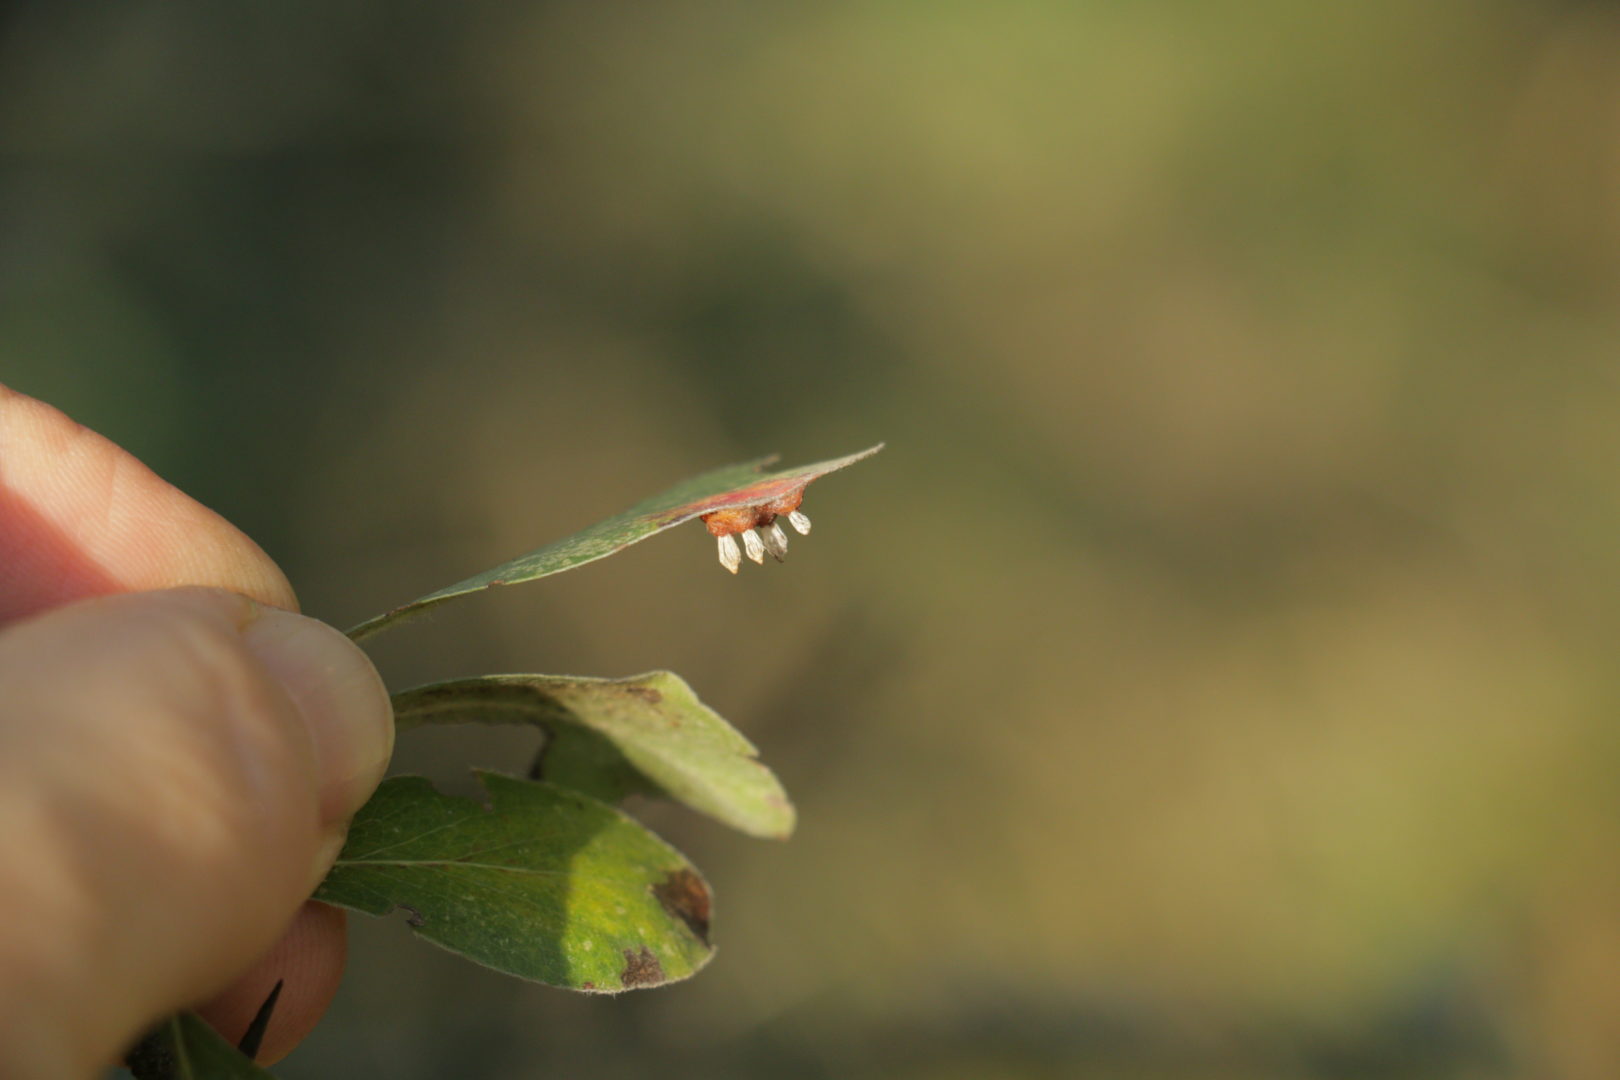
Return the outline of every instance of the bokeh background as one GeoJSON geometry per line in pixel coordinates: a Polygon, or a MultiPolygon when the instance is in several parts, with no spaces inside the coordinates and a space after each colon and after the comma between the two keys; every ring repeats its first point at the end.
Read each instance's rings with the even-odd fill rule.
{"type": "MultiPolygon", "coordinates": [[[[139,0],[0,6],[0,377],[107,433],[253,534],[290,573],[308,610],[342,626],[591,523],[688,474],[776,450],[798,464],[888,440],[886,453],[810,489],[815,531],[782,565],[726,576],[696,524],[568,575],[467,600],[374,646],[392,686],[497,670],[622,675],[668,666],[754,739],[797,797],[803,825],[788,845],[755,842],[671,808],[642,808],[715,884],[721,954],[695,981],[660,991],[593,1000],[512,982],[412,940],[401,920],[355,920],[351,974],[327,1024],[277,1071],[284,1077],[500,1078],[1609,1077],[1620,1075],[1620,678],[1614,659],[1620,620],[1620,9],[1568,0],[1203,4],[1192,2],[567,3],[139,0]]],[[[456,784],[466,762],[519,769],[529,746],[501,738],[413,736],[400,763],[456,784]]]]}

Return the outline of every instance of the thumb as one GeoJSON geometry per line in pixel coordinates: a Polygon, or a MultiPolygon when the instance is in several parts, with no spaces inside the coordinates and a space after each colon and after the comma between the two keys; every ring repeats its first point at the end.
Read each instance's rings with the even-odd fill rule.
{"type": "Polygon", "coordinates": [[[330,626],[218,590],[190,588],[98,598],[58,608],[0,631],[0,891],[7,917],[0,925],[0,1076],[90,1076],[160,1017],[217,992],[269,946],[324,874],[341,844],[344,824],[379,782],[393,744],[387,692],[364,654],[330,626]]]}

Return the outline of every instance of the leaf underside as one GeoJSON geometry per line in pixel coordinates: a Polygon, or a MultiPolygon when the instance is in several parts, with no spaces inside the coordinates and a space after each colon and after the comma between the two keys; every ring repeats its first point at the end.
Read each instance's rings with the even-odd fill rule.
{"type": "Polygon", "coordinates": [[[127,1064],[135,1080],[273,1080],[271,1075],[233,1047],[210,1026],[192,1013],[184,1013],[168,1018],[161,1027],[147,1036],[128,1060],[127,1064]]]}
{"type": "Polygon", "coordinates": [[[416,934],[479,963],[519,977],[579,991],[610,992],[661,985],[691,976],[709,960],[710,894],[706,883],[686,859],[641,825],[605,803],[560,785],[480,772],[479,777],[491,803],[441,794],[425,778],[410,776],[387,779],[353,821],[345,847],[314,898],[378,916],[403,908],[416,934]]]}
{"type": "Polygon", "coordinates": [[[776,460],[772,457],[721,468],[683,482],[589,528],[472,577],[427,594],[346,631],[357,642],[447,600],[494,586],[522,583],[570,569],[607,556],[662,531],[718,509],[766,503],[805,486],[813,480],[877,453],[884,444],[879,444],[856,454],[764,475],[760,469],[776,460]]]}
{"type": "Polygon", "coordinates": [[[537,776],[615,804],[632,792],[669,798],[755,837],[784,838],[792,833],[795,812],[775,775],[757,759],[755,746],[700,700],[683,680],[671,672],[661,671],[620,679],[527,675],[493,675],[427,685],[402,692],[393,698],[397,729],[404,731],[425,724],[480,723],[532,725],[546,731],[546,742],[537,776]]]}

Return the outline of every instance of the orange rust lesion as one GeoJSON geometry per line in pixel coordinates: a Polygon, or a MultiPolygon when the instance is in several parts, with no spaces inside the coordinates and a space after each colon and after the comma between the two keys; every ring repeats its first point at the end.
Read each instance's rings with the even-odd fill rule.
{"type": "Polygon", "coordinates": [[[788,514],[797,509],[802,502],[804,484],[768,501],[751,505],[725,507],[700,516],[710,534],[717,537],[738,534],[757,527],[768,526],[779,516],[788,514]]]}
{"type": "Polygon", "coordinates": [[[670,509],[667,513],[672,516],[686,516],[701,506],[705,509],[705,513],[724,508],[756,507],[775,501],[791,497],[796,493],[801,496],[804,489],[815,477],[797,476],[760,480],[722,494],[692,501],[670,509]]]}
{"type": "Polygon", "coordinates": [[[757,526],[760,507],[729,507],[703,515],[701,519],[710,534],[718,537],[740,533],[757,526]]]}
{"type": "Polygon", "coordinates": [[[804,494],[804,487],[801,486],[764,505],[763,509],[769,516],[761,523],[768,525],[777,515],[786,515],[799,508],[804,494]]]}

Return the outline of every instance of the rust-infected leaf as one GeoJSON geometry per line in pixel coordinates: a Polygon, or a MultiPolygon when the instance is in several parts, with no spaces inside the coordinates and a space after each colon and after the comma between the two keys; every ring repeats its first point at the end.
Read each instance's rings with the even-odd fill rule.
{"type": "Polygon", "coordinates": [[[615,553],[637,542],[696,517],[735,508],[787,504],[813,480],[877,453],[883,443],[860,452],[836,459],[762,475],[760,470],[776,459],[767,458],[723,468],[695,477],[589,528],[482,573],[430,593],[349,629],[348,635],[358,642],[447,600],[499,585],[512,585],[555,574],[615,553]]]}

